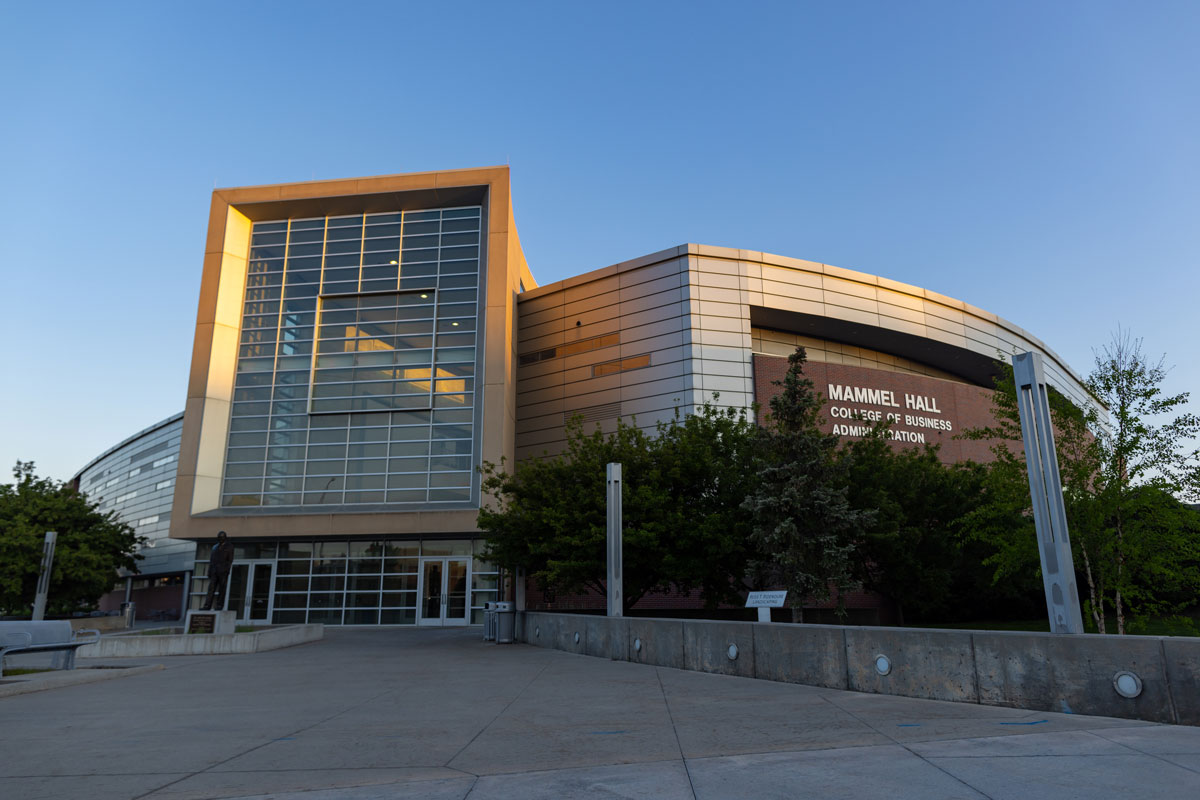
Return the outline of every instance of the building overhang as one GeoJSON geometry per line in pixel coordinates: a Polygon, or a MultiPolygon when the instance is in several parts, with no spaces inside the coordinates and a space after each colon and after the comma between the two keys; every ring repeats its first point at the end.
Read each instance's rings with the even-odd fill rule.
{"type": "Polygon", "coordinates": [[[233,190],[230,204],[252,222],[281,219],[387,212],[472,205],[483,205],[487,197],[488,185],[469,185],[401,191],[392,191],[358,195],[344,195],[314,196],[297,199],[278,199],[254,201],[238,201],[237,194],[242,190],[233,190]]]}
{"type": "Polygon", "coordinates": [[[998,372],[995,359],[967,349],[933,339],[877,326],[830,317],[780,309],[750,306],[750,323],[754,327],[783,331],[857,346],[898,356],[943,370],[981,387],[992,388],[998,372]]]}

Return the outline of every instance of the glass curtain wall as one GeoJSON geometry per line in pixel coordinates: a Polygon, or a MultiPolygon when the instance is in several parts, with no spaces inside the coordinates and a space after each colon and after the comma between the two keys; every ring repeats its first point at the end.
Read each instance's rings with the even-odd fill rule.
{"type": "Polygon", "coordinates": [[[280,507],[391,504],[431,506],[472,500],[475,378],[480,272],[481,206],[254,223],[222,499],[223,507],[280,507]]]}
{"type": "MultiPolygon", "coordinates": [[[[323,623],[337,625],[413,625],[417,623],[418,579],[421,557],[462,557],[471,559],[469,622],[479,625],[483,620],[483,604],[498,599],[499,579],[497,567],[479,558],[484,546],[483,540],[379,540],[371,541],[309,541],[270,543],[235,543],[234,561],[267,561],[273,564],[272,624],[323,623]]],[[[198,545],[195,573],[191,588],[190,609],[200,609],[208,587],[207,570],[212,543],[198,545]]],[[[230,609],[236,606],[235,598],[230,598],[230,609]]]]}

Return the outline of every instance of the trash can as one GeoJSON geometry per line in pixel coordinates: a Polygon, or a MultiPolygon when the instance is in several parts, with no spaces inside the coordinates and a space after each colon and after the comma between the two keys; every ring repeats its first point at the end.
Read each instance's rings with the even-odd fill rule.
{"type": "Polygon", "coordinates": [[[494,603],[496,622],[496,643],[513,643],[515,623],[515,608],[513,602],[502,601],[494,603]]]}
{"type": "Polygon", "coordinates": [[[494,641],[496,637],[495,621],[496,617],[493,601],[485,602],[484,609],[483,641],[494,641]]]}
{"type": "Polygon", "coordinates": [[[122,603],[120,608],[125,628],[133,628],[136,617],[136,604],[132,602],[122,603]]]}

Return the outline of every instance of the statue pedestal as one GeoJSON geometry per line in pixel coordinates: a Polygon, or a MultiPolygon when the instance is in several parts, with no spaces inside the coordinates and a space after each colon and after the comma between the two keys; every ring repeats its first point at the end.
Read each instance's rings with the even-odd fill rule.
{"type": "Polygon", "coordinates": [[[185,626],[185,632],[189,634],[198,633],[232,634],[236,632],[236,615],[234,611],[197,611],[187,611],[185,626]]]}

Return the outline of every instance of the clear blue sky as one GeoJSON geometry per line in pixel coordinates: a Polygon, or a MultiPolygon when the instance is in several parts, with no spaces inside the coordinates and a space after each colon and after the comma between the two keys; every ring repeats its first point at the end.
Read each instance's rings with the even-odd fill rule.
{"type": "Polygon", "coordinates": [[[1200,3],[1190,2],[946,2],[747,3],[7,3],[0,5],[0,267],[3,271],[3,390],[0,394],[0,468],[34,459],[41,473],[66,479],[103,449],[183,408],[211,189],[232,186],[510,163],[517,223],[533,274],[544,283],[687,241],[765,251],[835,264],[916,284],[978,305],[1034,332],[1082,374],[1119,323],[1174,365],[1168,389],[1200,392],[1195,333],[1200,283],[1200,3]]]}

